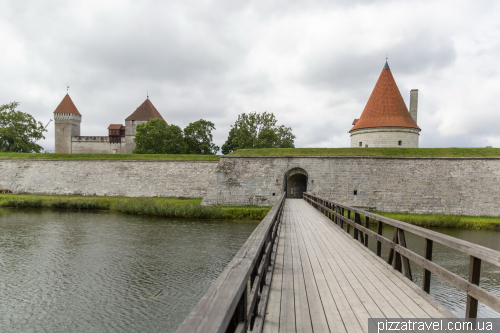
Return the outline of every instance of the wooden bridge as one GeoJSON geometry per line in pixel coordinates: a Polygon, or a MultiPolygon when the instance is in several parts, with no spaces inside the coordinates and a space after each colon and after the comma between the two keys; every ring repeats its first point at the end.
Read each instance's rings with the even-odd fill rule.
{"type": "Polygon", "coordinates": [[[304,199],[286,199],[282,197],[256,229],[234,258],[178,329],[177,333],[192,332],[310,332],[367,332],[369,318],[454,318],[453,314],[429,295],[431,273],[435,274],[467,294],[466,318],[476,318],[479,300],[500,313],[500,298],[479,287],[481,259],[500,267],[500,252],[438,233],[308,194],[304,192],[304,199]],[[432,262],[433,241],[466,253],[470,256],[469,280],[464,279],[432,262]],[[405,231],[424,237],[424,257],[406,248],[405,231]],[[423,282],[421,288],[412,282],[410,260],[423,267],[423,282]],[[393,240],[382,237],[383,225],[392,225],[395,229],[393,240]],[[391,248],[387,261],[380,258],[382,243],[391,248]],[[368,249],[369,238],[377,244],[375,253],[368,249]],[[370,221],[378,223],[377,232],[371,231],[368,227],[370,221]]]}

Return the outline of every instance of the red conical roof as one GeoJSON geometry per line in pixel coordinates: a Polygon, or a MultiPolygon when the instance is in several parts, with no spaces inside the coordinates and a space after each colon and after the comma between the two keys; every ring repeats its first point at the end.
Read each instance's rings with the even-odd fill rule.
{"type": "Polygon", "coordinates": [[[163,120],[162,116],[161,115],[154,106],[149,99],[146,99],[130,116],[125,119],[127,121],[135,120],[136,121],[147,121],[154,118],[163,120]]]}
{"type": "Polygon", "coordinates": [[[67,94],[63,99],[59,105],[54,112],[55,113],[70,113],[75,114],[79,116],[81,116],[81,115],[74,104],[69,95],[67,94]]]}
{"type": "Polygon", "coordinates": [[[388,65],[386,63],[360,118],[353,121],[353,126],[350,131],[363,128],[384,127],[407,127],[420,129],[412,118],[406,106],[388,65]]]}

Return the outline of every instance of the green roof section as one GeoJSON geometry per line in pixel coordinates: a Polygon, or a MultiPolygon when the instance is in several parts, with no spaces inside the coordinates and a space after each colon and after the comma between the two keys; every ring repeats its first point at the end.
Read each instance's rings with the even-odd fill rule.
{"type": "Polygon", "coordinates": [[[496,157],[500,158],[500,148],[486,148],[283,148],[261,149],[245,149],[237,150],[227,156],[280,156],[284,157],[305,156],[357,156],[380,157],[496,157]]]}
{"type": "Polygon", "coordinates": [[[53,159],[76,160],[150,160],[173,161],[214,161],[216,162],[220,160],[220,155],[205,155],[183,154],[89,154],[67,153],[0,153],[0,159],[53,159]]]}

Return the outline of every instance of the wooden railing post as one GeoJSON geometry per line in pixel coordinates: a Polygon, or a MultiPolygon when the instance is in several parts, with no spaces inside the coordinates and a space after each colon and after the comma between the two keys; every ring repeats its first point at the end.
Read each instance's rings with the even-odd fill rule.
{"type": "MultiPolygon", "coordinates": [[[[341,221],[339,217],[336,216],[335,219],[336,224],[339,225],[340,225],[341,222],[339,221],[341,221]]],[[[335,210],[337,214],[340,214],[341,208],[339,206],[335,206],[336,209],[335,210]]]]}
{"type": "MultiPolygon", "coordinates": [[[[392,248],[391,247],[389,254],[388,263],[392,265],[394,269],[399,271],[400,273],[401,271],[401,261],[400,254],[392,248]]],[[[398,244],[398,228],[395,228],[392,242],[395,244],[398,244]]]]}
{"type": "MultiPolygon", "coordinates": [[[[469,270],[469,277],[468,281],[473,284],[479,285],[480,280],[480,276],[481,260],[471,255],[470,257],[469,270]]],[[[467,294],[466,313],[466,318],[477,318],[478,303],[477,299],[467,294]]]]}
{"type": "MultiPolygon", "coordinates": [[[[368,230],[369,226],[369,217],[366,216],[365,219],[365,226],[368,230]]],[[[368,247],[368,235],[365,235],[364,245],[367,247],[368,247]]]]}
{"type": "MultiPolygon", "coordinates": [[[[405,277],[412,281],[412,277],[410,264],[409,259],[402,255],[400,255],[401,260],[402,272],[405,277]]],[[[404,230],[398,228],[398,242],[402,247],[407,248],[405,239],[404,230]]]]}
{"type": "MultiPolygon", "coordinates": [[[[351,234],[350,233],[350,225],[348,222],[346,228],[347,229],[347,233],[351,234]]],[[[347,212],[347,217],[350,221],[351,212],[349,209],[347,212]]]]}
{"type": "MultiPolygon", "coordinates": [[[[357,241],[359,237],[359,241],[363,244],[364,244],[364,233],[361,231],[356,227],[355,226],[354,233],[354,237],[357,241]]],[[[362,226],[361,225],[361,218],[359,213],[355,213],[355,224],[362,226]]]]}
{"type": "MultiPolygon", "coordinates": [[[[358,230],[355,226],[353,232],[353,238],[356,240],[358,240],[358,230]]],[[[355,213],[355,224],[360,224],[360,215],[359,213],[355,213]]]]}
{"type": "MultiPolygon", "coordinates": [[[[383,222],[379,221],[378,220],[377,234],[381,236],[382,236],[383,222]]],[[[381,257],[381,241],[377,241],[377,248],[376,252],[377,256],[381,257]]]]}
{"type": "MultiPolygon", "coordinates": [[[[341,219],[341,228],[344,229],[344,221],[345,220],[341,219]]],[[[344,217],[344,208],[341,208],[341,216],[344,217]]]]}
{"type": "MultiPolygon", "coordinates": [[[[423,273],[422,290],[428,293],[430,293],[431,272],[424,268],[423,273]]],[[[426,238],[425,240],[425,244],[424,255],[427,260],[432,261],[432,259],[433,241],[426,238]]]]}
{"type": "Polygon", "coordinates": [[[247,312],[247,302],[248,286],[246,286],[236,308],[232,318],[225,332],[233,332],[237,331],[242,332],[246,332],[248,327],[247,312]]]}

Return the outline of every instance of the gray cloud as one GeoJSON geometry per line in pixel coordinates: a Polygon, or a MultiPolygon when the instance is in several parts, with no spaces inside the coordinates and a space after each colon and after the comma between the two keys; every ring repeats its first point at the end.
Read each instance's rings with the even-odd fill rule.
{"type": "MultiPolygon", "coordinates": [[[[340,1],[316,0],[306,2],[293,0],[239,2],[226,0],[207,2],[197,1],[123,1],[119,3],[91,1],[16,1],[0,0],[0,43],[6,47],[0,54],[0,105],[15,100],[21,102],[21,108],[46,124],[65,93],[65,84],[71,85],[70,94],[83,116],[82,135],[105,135],[108,124],[121,122],[142,103],[148,90],[152,101],[167,121],[183,127],[201,118],[213,121],[217,129],[213,136],[217,144],[222,146],[232,125],[240,112],[275,112],[280,124],[293,127],[298,147],[322,146],[327,147],[348,146],[352,120],[360,115],[382,69],[386,53],[402,95],[407,102],[410,88],[420,89],[419,124],[422,128],[421,146],[482,146],[500,143],[500,134],[495,125],[500,119],[496,87],[500,86],[500,72],[496,66],[500,48],[500,29],[496,22],[500,9],[496,1],[478,3],[471,0],[459,3],[448,0],[402,2],[390,0],[340,1]]],[[[46,149],[53,149],[53,125],[42,144],[46,149]]]]}

